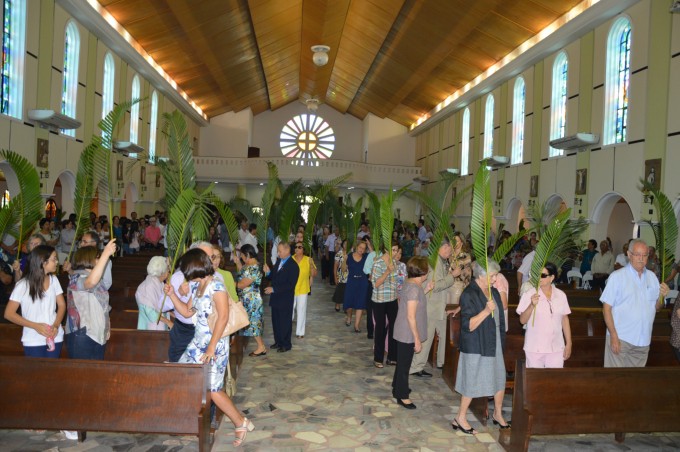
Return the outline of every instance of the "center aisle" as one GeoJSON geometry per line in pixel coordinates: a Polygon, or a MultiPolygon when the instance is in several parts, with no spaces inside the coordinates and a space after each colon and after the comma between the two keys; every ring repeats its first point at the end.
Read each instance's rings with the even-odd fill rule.
{"type": "MultiPolygon", "coordinates": [[[[308,301],[305,339],[295,339],[295,321],[293,325],[293,349],[285,354],[270,350],[265,357],[250,357],[246,354],[254,350],[255,342],[251,341],[245,353],[237,382],[236,407],[245,411],[256,426],[256,430],[248,434],[243,450],[382,450],[409,449],[450,451],[457,450],[503,450],[494,438],[499,430],[482,428],[476,437],[454,432],[449,425],[458,407],[459,396],[454,396],[441,378],[441,371],[435,369],[433,378],[410,377],[411,399],[417,406],[417,410],[408,410],[398,405],[391,396],[391,384],[394,367],[374,368],[372,356],[373,341],[367,338],[364,318],[360,333],[355,333],[353,326],[345,326],[343,311],[337,313],[331,300],[334,289],[317,277],[308,301]]],[[[222,422],[213,451],[230,450],[234,427],[227,420],[222,422]]],[[[269,308],[265,307],[265,344],[269,347],[273,342],[269,308]]]]}

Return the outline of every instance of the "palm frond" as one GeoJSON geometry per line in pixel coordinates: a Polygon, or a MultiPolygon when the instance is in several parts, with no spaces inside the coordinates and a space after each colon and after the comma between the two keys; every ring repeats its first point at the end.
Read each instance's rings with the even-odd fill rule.
{"type": "Polygon", "coordinates": [[[253,206],[247,199],[235,197],[225,203],[233,213],[237,220],[238,223],[240,219],[245,219],[249,223],[254,223],[253,206]]]}
{"type": "Polygon", "coordinates": [[[190,237],[194,214],[199,206],[197,200],[198,196],[193,189],[189,188],[184,190],[176,200],[169,212],[169,218],[166,235],[168,254],[171,264],[171,272],[173,272],[178,257],[183,254],[186,247],[188,238],[190,237]]]}
{"type": "Polygon", "coordinates": [[[492,219],[492,206],[489,186],[490,182],[490,173],[486,165],[481,164],[475,177],[473,196],[473,202],[471,218],[471,234],[473,250],[476,260],[481,267],[486,271],[487,267],[487,255],[489,235],[492,219]]]}
{"type": "Polygon", "coordinates": [[[208,240],[209,229],[213,221],[213,216],[211,206],[213,203],[214,196],[212,192],[214,184],[210,184],[201,192],[196,194],[196,208],[192,219],[191,236],[192,241],[204,240],[208,240]]]}
{"type": "Polygon", "coordinates": [[[304,234],[304,243],[308,254],[311,255],[312,245],[312,236],[318,213],[322,204],[334,189],[340,184],[346,181],[351,177],[352,173],[350,172],[345,174],[325,183],[317,180],[309,189],[311,194],[314,199],[309,207],[307,223],[304,234]]]}
{"type": "Polygon", "coordinates": [[[239,241],[239,233],[238,235],[239,224],[232,210],[229,205],[225,203],[221,200],[217,198],[213,199],[213,204],[216,208],[219,214],[224,221],[229,239],[233,246],[239,241]]]}
{"type": "Polygon", "coordinates": [[[377,247],[382,243],[382,235],[380,215],[380,200],[374,192],[368,190],[364,192],[367,196],[369,208],[368,214],[371,231],[370,237],[373,244],[377,247]]]}
{"type": "Polygon", "coordinates": [[[278,222],[277,234],[282,240],[287,241],[300,207],[300,195],[304,187],[300,179],[298,179],[290,184],[282,191],[280,200],[277,203],[279,207],[278,209],[277,224],[278,222]]]}
{"type": "Polygon", "coordinates": [[[654,186],[641,178],[642,190],[652,193],[658,217],[658,229],[655,233],[656,243],[656,253],[659,259],[661,270],[661,281],[665,281],[667,276],[671,272],[674,261],[674,253],[677,245],[678,235],[678,226],[672,204],[664,192],[657,190],[654,186]]]}
{"type": "Polygon", "coordinates": [[[543,202],[527,207],[528,215],[532,218],[533,228],[536,230],[539,240],[552,220],[560,213],[561,205],[553,203],[543,202]]]}
{"type": "Polygon", "coordinates": [[[571,213],[571,209],[566,209],[555,217],[544,229],[544,233],[537,245],[535,250],[535,254],[530,271],[529,280],[534,287],[538,290],[541,272],[547,262],[554,262],[559,254],[560,246],[560,242],[563,237],[562,231],[568,223],[571,213]]]}
{"type": "Polygon", "coordinates": [[[42,198],[40,195],[40,180],[37,172],[34,166],[27,159],[12,151],[4,150],[0,153],[0,157],[4,158],[10,166],[17,177],[20,190],[19,194],[10,202],[10,206],[14,213],[9,219],[19,222],[15,232],[15,236],[18,245],[17,260],[20,256],[21,244],[28,237],[35,227],[36,223],[42,218],[43,214],[42,198]]]}
{"type": "Polygon", "coordinates": [[[168,160],[159,161],[159,167],[164,180],[165,185],[166,197],[170,200],[176,199],[182,191],[188,188],[195,188],[196,175],[186,122],[184,117],[177,109],[171,113],[164,113],[162,132],[167,140],[168,160]]]}
{"type": "Polygon", "coordinates": [[[266,245],[267,247],[267,231],[269,224],[269,217],[279,184],[278,170],[275,164],[269,161],[267,162],[269,177],[262,199],[260,207],[262,212],[261,216],[257,217],[257,229],[258,239],[261,244],[263,244],[263,262],[267,262],[266,258],[267,254],[266,245]]]}
{"type": "Polygon", "coordinates": [[[357,239],[357,235],[359,231],[359,226],[361,222],[361,211],[364,200],[363,196],[356,201],[352,205],[351,198],[348,197],[347,204],[345,205],[346,209],[346,217],[347,227],[346,240],[348,241],[347,245],[347,249],[351,249],[357,239]]]}
{"type": "Polygon", "coordinates": [[[519,240],[531,231],[531,230],[521,230],[515,234],[514,234],[496,246],[492,258],[493,261],[499,262],[508,254],[519,240]]]}
{"type": "Polygon", "coordinates": [[[95,144],[89,144],[83,151],[79,160],[75,186],[74,201],[74,211],[76,218],[74,226],[75,232],[74,239],[68,254],[68,260],[70,261],[71,257],[76,241],[90,227],[89,214],[95,189],[94,178],[94,164],[97,148],[95,144]]]}
{"type": "MultiPolygon", "coordinates": [[[[394,221],[395,217],[393,211],[394,201],[404,194],[405,192],[409,190],[410,184],[394,191],[391,186],[389,190],[385,195],[381,196],[380,203],[380,225],[382,242],[385,252],[389,254],[390,258],[392,257],[392,246],[391,244],[394,227],[394,221]]],[[[374,242],[377,246],[379,242],[374,242]]]]}

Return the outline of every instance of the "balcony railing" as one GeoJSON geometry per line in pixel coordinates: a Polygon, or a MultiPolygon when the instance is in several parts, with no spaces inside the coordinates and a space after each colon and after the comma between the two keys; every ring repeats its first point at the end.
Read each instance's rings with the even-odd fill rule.
{"type": "Polygon", "coordinates": [[[350,172],[352,176],[345,185],[361,187],[386,188],[391,185],[397,187],[411,183],[413,179],[421,176],[421,168],[414,166],[404,166],[369,164],[358,162],[338,160],[301,160],[286,158],[238,158],[202,157],[194,157],[198,181],[210,181],[240,183],[254,183],[265,182],[268,178],[267,162],[270,161],[278,167],[279,178],[285,182],[301,179],[305,182],[312,182],[317,179],[324,180],[330,180],[350,172]]]}

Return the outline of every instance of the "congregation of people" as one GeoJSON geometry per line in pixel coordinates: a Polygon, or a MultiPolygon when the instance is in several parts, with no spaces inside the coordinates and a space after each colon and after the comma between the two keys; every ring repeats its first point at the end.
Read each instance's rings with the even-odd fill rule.
{"type": "MultiPolygon", "coordinates": [[[[435,370],[428,367],[428,357],[436,342],[434,367],[443,368],[448,315],[460,318],[460,351],[455,388],[462,400],[450,427],[465,434],[476,434],[466,415],[473,397],[490,397],[494,402],[493,424],[504,430],[511,427],[502,410],[507,375],[503,357],[509,320],[509,284],[502,271],[516,269],[519,297],[516,313],[525,330],[524,347],[527,368],[560,368],[573,355],[568,294],[556,286],[566,271],[549,262],[542,268],[537,288],[527,283],[538,240],[534,232],[521,239],[503,260],[482,265],[474,260],[469,237],[457,231],[433,248],[431,230],[422,219],[416,226],[396,221],[390,249],[372,241],[370,224],[364,221],[355,237],[347,237],[334,225],[316,226],[311,243],[305,239],[303,224],[287,238],[269,236],[268,244],[258,244],[256,224],[241,223],[238,243],[230,243],[223,221],[216,219],[207,240],[194,242],[180,258],[173,274],[168,259],[163,256],[166,220],[162,212],[139,219],[133,211],[131,219],[113,217],[113,238],[106,217],[91,216],[92,228],[82,235],[71,253],[76,238],[73,218],[60,222],[44,219],[39,223],[40,231],[29,238],[19,260],[10,260],[17,248],[3,242],[0,264],[0,285],[15,285],[8,298],[4,318],[24,328],[22,339],[25,356],[58,358],[65,342],[69,358],[103,360],[111,329],[109,295],[112,261],[146,248],[151,250],[146,277],[134,294],[139,309],[137,329],[169,331],[168,362],[208,363],[211,399],[235,426],[234,446],[241,445],[255,425],[239,411],[224,389],[231,341],[224,333],[230,313],[230,303],[242,303],[250,323],[235,334],[254,338],[255,347],[248,356],[257,360],[275,349],[278,354],[293,351],[293,322],[296,340],[315,340],[307,334],[307,308],[316,283],[335,287],[329,300],[351,334],[364,334],[373,342],[373,354],[366,357],[377,370],[393,365],[392,394],[398,405],[410,410],[417,409],[411,398],[411,379],[431,378],[435,370]],[[57,278],[59,266],[69,275],[65,294],[57,278]],[[271,315],[270,332],[264,314],[264,300],[268,298],[271,315]],[[263,337],[271,332],[275,341],[267,346],[263,337]],[[268,262],[261,259],[263,248],[270,250],[268,262]]],[[[675,274],[660,282],[655,250],[640,239],[631,239],[614,258],[609,240],[592,241],[566,265],[592,274],[592,290],[599,290],[607,330],[604,367],[643,367],[646,362],[659,297],[667,294],[675,274]]],[[[671,343],[680,361],[680,303],[675,303],[671,323],[673,330],[671,343]]],[[[505,231],[488,241],[499,244],[510,235],[505,231]]],[[[63,432],[72,439],[76,432],[63,432]]]]}

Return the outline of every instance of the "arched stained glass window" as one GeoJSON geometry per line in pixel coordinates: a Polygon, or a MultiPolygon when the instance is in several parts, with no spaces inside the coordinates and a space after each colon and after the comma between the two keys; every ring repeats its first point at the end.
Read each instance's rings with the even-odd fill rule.
{"type": "Polygon", "coordinates": [[[330,158],[335,148],[335,138],[334,131],[326,121],[319,116],[312,114],[304,114],[293,117],[283,128],[280,135],[280,147],[283,155],[290,158],[296,159],[296,164],[311,166],[318,166],[318,160],[330,158]]]}
{"type": "MultiPolygon", "coordinates": [[[[564,137],[566,132],[566,116],[567,94],[568,61],[566,52],[562,51],[556,57],[553,65],[552,82],[551,111],[550,140],[564,137]]],[[[550,147],[549,152],[549,157],[562,155],[562,151],[554,148],[550,147]]]]}
{"type": "MultiPolygon", "coordinates": [[[[80,38],[78,28],[76,24],[73,20],[69,20],[66,26],[65,33],[64,58],[63,71],[63,78],[61,104],[61,113],[75,119],[76,117],[79,60],[80,50],[80,38]]],[[[66,135],[75,137],[75,129],[61,130],[66,135]]]]}
{"type": "Polygon", "coordinates": [[[625,17],[620,17],[612,25],[607,42],[604,120],[603,141],[605,145],[614,143],[625,142],[627,135],[628,92],[630,73],[631,27],[629,19],[625,17]]]}
{"type": "Polygon", "coordinates": [[[157,128],[158,106],[158,96],[156,91],[154,90],[151,97],[151,113],[150,122],[149,151],[148,149],[149,161],[151,163],[155,163],[156,145],[157,128]]]}
{"type": "Polygon", "coordinates": [[[490,157],[493,153],[493,143],[494,121],[494,98],[492,94],[488,94],[485,107],[484,137],[484,150],[483,154],[484,158],[490,157]]]}
{"type": "Polygon", "coordinates": [[[461,146],[461,170],[460,172],[461,176],[467,175],[469,171],[468,168],[469,152],[470,130],[470,113],[469,108],[465,108],[463,115],[462,121],[461,146]]]}
{"type": "Polygon", "coordinates": [[[526,96],[525,83],[522,76],[516,78],[513,93],[513,114],[512,137],[512,141],[511,164],[520,164],[523,160],[524,131],[525,117],[525,102],[526,96]]]}
{"type": "Polygon", "coordinates": [[[3,0],[2,4],[3,22],[2,45],[2,70],[0,76],[0,113],[21,119],[23,114],[23,91],[26,27],[26,0],[3,0]]]}
{"type": "MultiPolygon", "coordinates": [[[[130,115],[130,141],[136,144],[138,143],[139,117],[139,102],[138,102],[131,106],[130,115]]],[[[136,100],[140,98],[140,85],[139,76],[135,75],[132,80],[131,93],[131,99],[136,100]]]]}

